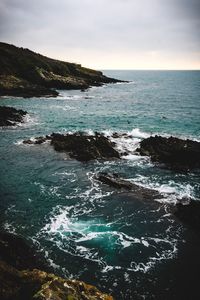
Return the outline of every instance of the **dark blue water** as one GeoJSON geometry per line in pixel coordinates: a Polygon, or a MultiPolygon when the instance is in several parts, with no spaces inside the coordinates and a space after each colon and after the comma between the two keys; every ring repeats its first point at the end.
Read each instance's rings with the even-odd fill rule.
{"type": "Polygon", "coordinates": [[[97,286],[102,290],[110,292],[118,299],[177,299],[181,294],[182,300],[187,293],[183,292],[183,273],[193,267],[194,259],[198,267],[197,258],[190,253],[196,253],[194,243],[198,244],[198,237],[181,225],[170,213],[170,207],[179,199],[190,197],[196,199],[200,198],[200,173],[178,174],[154,166],[148,158],[135,156],[133,152],[142,139],[156,133],[166,136],[171,135],[200,141],[200,71],[105,71],[107,75],[132,82],[92,88],[85,92],[73,91],[63,91],[58,98],[25,99],[19,98],[1,98],[1,104],[27,110],[29,115],[23,125],[0,129],[0,169],[1,221],[6,229],[33,240],[39,247],[54,270],[58,274],[81,279],[97,286]],[[113,131],[131,133],[130,139],[117,138],[117,147],[119,151],[126,151],[130,154],[119,161],[95,161],[84,164],[68,158],[65,154],[55,152],[50,145],[23,145],[21,140],[55,132],[66,132],[81,130],[89,132],[100,131],[110,138],[113,131]],[[140,185],[158,190],[163,196],[159,207],[157,201],[145,203],[134,201],[130,194],[116,191],[95,181],[95,174],[100,171],[116,172],[125,178],[140,185]]]}

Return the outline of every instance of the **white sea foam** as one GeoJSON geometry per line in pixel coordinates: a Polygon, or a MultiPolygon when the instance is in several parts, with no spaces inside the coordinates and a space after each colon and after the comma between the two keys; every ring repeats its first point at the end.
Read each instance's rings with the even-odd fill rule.
{"type": "Polygon", "coordinates": [[[142,131],[138,128],[136,128],[132,129],[129,133],[128,131],[128,135],[131,135],[132,137],[136,137],[141,139],[150,137],[150,134],[142,131]]]}
{"type": "Polygon", "coordinates": [[[151,178],[147,176],[137,175],[137,176],[133,178],[129,178],[129,182],[130,181],[145,188],[147,188],[155,190],[159,192],[163,197],[162,199],[157,199],[156,201],[163,203],[176,204],[178,200],[180,200],[186,198],[191,199],[195,199],[194,191],[194,187],[189,184],[182,183],[178,183],[172,180],[169,180],[168,183],[162,184],[159,183],[156,178],[151,179],[151,178]]]}

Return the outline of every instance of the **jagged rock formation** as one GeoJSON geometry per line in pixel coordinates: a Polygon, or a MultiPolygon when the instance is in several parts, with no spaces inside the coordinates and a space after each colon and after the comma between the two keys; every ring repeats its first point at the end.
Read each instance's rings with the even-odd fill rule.
{"type": "Polygon", "coordinates": [[[44,300],[113,300],[112,296],[102,293],[95,287],[81,281],[65,279],[50,273],[36,269],[40,267],[47,268],[38,258],[34,252],[23,239],[15,235],[1,231],[0,234],[0,300],[22,300],[24,299],[29,300],[33,299],[44,300]]]}
{"type": "Polygon", "coordinates": [[[169,168],[181,171],[185,171],[196,168],[200,168],[200,143],[195,141],[189,140],[183,140],[178,138],[172,137],[167,138],[159,136],[154,136],[143,140],[140,144],[140,146],[137,150],[141,155],[150,156],[152,161],[162,163],[169,168]]]}
{"type": "Polygon", "coordinates": [[[72,158],[74,158],[80,161],[84,162],[96,159],[103,159],[120,158],[119,154],[114,148],[115,144],[102,134],[97,133],[94,135],[89,135],[79,132],[72,134],[66,134],[66,135],[55,133],[49,136],[36,138],[34,141],[28,140],[24,141],[24,144],[40,144],[46,141],[46,140],[50,140],[51,144],[56,151],[65,152],[72,158]]]}
{"type": "Polygon", "coordinates": [[[51,89],[78,89],[83,90],[88,88],[91,86],[99,86],[105,83],[115,83],[121,81],[104,76],[102,72],[82,67],[80,64],[65,62],[49,58],[45,56],[36,53],[27,49],[16,47],[16,46],[4,43],[0,43],[0,95],[6,95],[27,97],[31,97],[35,96],[39,97],[44,96],[57,96],[58,92],[51,89]]]}
{"type": "Polygon", "coordinates": [[[0,106],[0,126],[12,126],[17,124],[15,123],[23,122],[23,119],[27,112],[22,110],[18,110],[14,108],[5,106],[0,106]]]}

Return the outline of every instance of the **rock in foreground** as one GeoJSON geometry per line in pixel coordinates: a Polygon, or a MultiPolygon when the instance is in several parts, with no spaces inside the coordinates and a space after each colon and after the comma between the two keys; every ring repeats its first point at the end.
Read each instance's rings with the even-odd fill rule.
{"type": "Polygon", "coordinates": [[[181,171],[185,171],[196,168],[200,168],[200,143],[195,141],[189,140],[183,140],[178,138],[172,137],[167,138],[159,136],[154,136],[143,140],[140,144],[140,146],[137,150],[141,155],[150,156],[153,162],[164,163],[167,167],[172,169],[181,171]]]}
{"type": "Polygon", "coordinates": [[[0,279],[1,283],[0,288],[0,300],[19,300],[24,299],[29,300],[33,299],[44,300],[113,300],[112,296],[107,295],[102,293],[95,287],[87,284],[81,281],[64,279],[53,274],[47,273],[43,271],[37,269],[31,270],[33,271],[27,270],[20,271],[0,260],[0,279]]]}
{"type": "Polygon", "coordinates": [[[23,122],[23,120],[24,116],[28,113],[26,111],[20,110],[15,109],[15,108],[3,106],[0,106],[0,126],[13,126],[17,124],[15,123],[23,122]]]}
{"type": "Polygon", "coordinates": [[[54,133],[50,136],[36,138],[34,141],[30,140],[24,141],[25,144],[40,144],[46,141],[46,140],[50,140],[52,145],[56,151],[62,152],[66,152],[71,158],[74,158],[80,161],[85,162],[92,160],[99,159],[105,159],[120,158],[119,154],[114,148],[115,144],[108,139],[108,138],[101,134],[96,133],[95,135],[87,135],[78,131],[77,133],[64,135],[62,134],[54,133]]]}
{"type": "Polygon", "coordinates": [[[42,268],[47,269],[48,267],[39,260],[33,248],[29,246],[23,238],[17,236],[6,232],[1,231],[0,234],[0,300],[20,300],[24,299],[29,300],[33,299],[46,300],[112,300],[113,298],[109,295],[102,293],[95,287],[87,284],[81,281],[65,279],[50,273],[43,271],[37,268],[42,268]]]}

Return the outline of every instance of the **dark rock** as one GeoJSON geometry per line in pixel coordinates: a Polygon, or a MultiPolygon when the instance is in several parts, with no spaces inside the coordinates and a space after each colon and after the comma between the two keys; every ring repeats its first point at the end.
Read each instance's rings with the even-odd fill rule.
{"type": "Polygon", "coordinates": [[[101,134],[89,135],[85,135],[82,133],[75,133],[73,134],[62,135],[60,134],[52,134],[51,138],[51,143],[56,151],[63,151],[68,153],[71,157],[81,161],[87,161],[97,159],[101,159],[120,158],[119,154],[114,148],[114,144],[107,138],[101,134]]]}
{"type": "Polygon", "coordinates": [[[186,171],[191,169],[200,167],[200,143],[195,141],[189,140],[183,140],[178,138],[172,137],[167,138],[159,136],[154,136],[143,140],[140,144],[140,146],[137,150],[141,155],[150,156],[153,162],[164,163],[165,166],[172,169],[180,171],[186,171]]]}
{"type": "Polygon", "coordinates": [[[127,133],[122,133],[114,132],[112,135],[113,138],[122,138],[120,137],[126,138],[130,138],[130,135],[126,134],[127,133]]]}
{"type": "Polygon", "coordinates": [[[38,145],[39,145],[44,143],[49,140],[51,140],[51,136],[46,135],[45,137],[43,136],[37,137],[33,139],[24,140],[23,143],[24,144],[35,145],[33,144],[38,145]]]}
{"type": "Polygon", "coordinates": [[[0,231],[0,259],[20,270],[29,268],[30,269],[37,268],[41,268],[46,269],[47,267],[46,263],[43,260],[43,259],[38,256],[36,250],[34,246],[30,246],[25,239],[21,237],[4,231],[0,231]]]}
{"type": "Polygon", "coordinates": [[[26,111],[20,110],[15,109],[15,108],[3,106],[0,106],[0,126],[12,126],[17,124],[15,123],[23,122],[23,120],[24,116],[28,113],[26,111]]]}
{"type": "Polygon", "coordinates": [[[121,82],[123,81],[112,78],[106,77],[102,72],[82,67],[80,64],[70,63],[52,59],[33,52],[28,49],[19,48],[15,46],[4,43],[0,43],[0,96],[7,95],[25,97],[57,96],[58,92],[51,89],[64,89],[68,90],[72,89],[85,90],[92,86],[100,86],[106,83],[114,83],[121,82]]]}
{"type": "Polygon", "coordinates": [[[33,299],[44,300],[87,300],[113,300],[113,297],[107,294],[100,292],[97,288],[93,286],[77,280],[64,279],[53,274],[47,273],[43,271],[37,269],[31,270],[33,271],[27,270],[20,271],[13,267],[0,260],[0,300],[19,300],[24,299],[29,300],[33,299]]]}
{"type": "Polygon", "coordinates": [[[97,173],[96,179],[97,179],[103,183],[115,188],[120,189],[128,190],[133,197],[143,201],[144,200],[153,200],[158,199],[163,197],[156,191],[139,186],[124,179],[119,177],[118,174],[103,173],[99,173],[98,175],[97,173]]]}
{"type": "Polygon", "coordinates": [[[101,134],[96,133],[95,135],[87,135],[78,131],[77,133],[64,135],[62,134],[54,133],[50,136],[36,138],[35,140],[26,140],[22,142],[25,144],[42,144],[47,140],[51,140],[51,144],[55,150],[61,152],[65,152],[72,158],[74,158],[80,161],[85,162],[96,159],[103,159],[120,158],[119,154],[114,148],[115,144],[111,142],[108,138],[101,134]]]}
{"type": "Polygon", "coordinates": [[[174,215],[184,223],[187,225],[188,225],[193,229],[199,231],[200,231],[200,201],[198,200],[191,200],[187,203],[185,204],[180,203],[180,202],[176,204],[176,209],[174,213],[174,215]]]}
{"type": "Polygon", "coordinates": [[[130,182],[119,177],[118,174],[103,173],[99,173],[96,178],[103,183],[118,189],[122,189],[131,190],[133,188],[133,184],[130,182]]]}
{"type": "Polygon", "coordinates": [[[60,300],[81,300],[85,299],[92,300],[112,300],[113,298],[106,294],[101,293],[96,287],[89,285],[81,281],[65,279],[35,268],[42,268],[42,270],[48,269],[35,252],[34,247],[30,247],[23,238],[0,230],[0,299],[2,300],[41,299],[45,300],[49,299],[60,300]]]}

